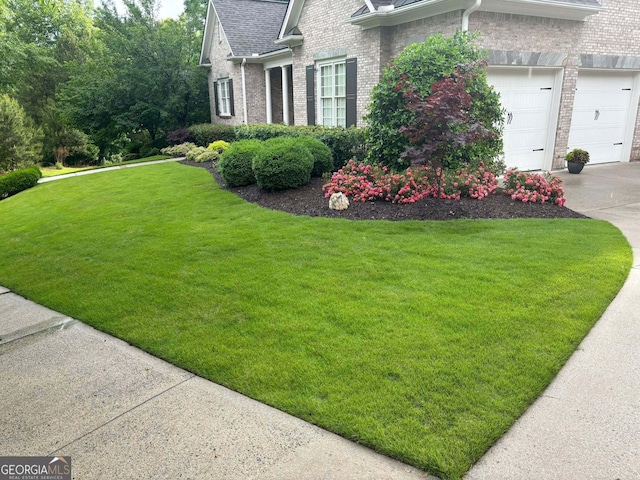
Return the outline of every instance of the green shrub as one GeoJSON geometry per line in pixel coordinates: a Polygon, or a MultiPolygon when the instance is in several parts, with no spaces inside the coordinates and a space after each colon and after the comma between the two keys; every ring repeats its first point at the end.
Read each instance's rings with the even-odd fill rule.
{"type": "Polygon", "coordinates": [[[332,153],[333,159],[333,170],[336,171],[346,165],[349,160],[354,159],[357,161],[363,161],[366,156],[366,130],[354,127],[345,128],[323,128],[315,134],[313,136],[329,147],[332,153]]]}
{"type": "Polygon", "coordinates": [[[161,151],[159,148],[151,146],[152,145],[144,145],[140,150],[140,158],[144,158],[152,156],[159,155],[161,151]]]}
{"type": "Polygon", "coordinates": [[[26,168],[14,171],[1,176],[0,177],[0,200],[16,194],[31,187],[35,186],[42,175],[40,169],[36,166],[26,168]]]}
{"type": "Polygon", "coordinates": [[[312,155],[314,164],[311,174],[314,177],[321,177],[323,173],[333,171],[333,162],[331,150],[324,143],[317,139],[309,136],[302,136],[297,138],[298,142],[308,148],[312,155]]]}
{"type": "MultiPolygon", "coordinates": [[[[411,125],[415,114],[405,108],[407,101],[402,97],[405,92],[397,87],[402,82],[415,86],[415,92],[424,98],[430,96],[432,84],[450,76],[458,65],[475,63],[486,59],[486,52],[473,44],[474,36],[470,36],[463,32],[459,32],[452,37],[445,37],[439,34],[430,37],[424,42],[410,45],[393,61],[385,68],[381,81],[373,90],[366,120],[369,125],[367,135],[368,161],[373,164],[382,163],[395,169],[405,169],[409,161],[399,158],[409,144],[408,139],[399,133],[400,127],[411,125]]],[[[502,151],[502,111],[499,100],[499,96],[487,82],[486,69],[482,68],[467,86],[467,91],[472,97],[470,112],[472,118],[488,128],[494,130],[497,135],[495,139],[457,149],[447,160],[448,164],[465,163],[472,159],[479,158],[489,163],[502,151]]]]}
{"type": "Polygon", "coordinates": [[[160,153],[167,155],[171,155],[175,157],[182,157],[187,155],[191,149],[197,148],[195,144],[190,142],[188,142],[181,144],[163,148],[160,153]]]}
{"type": "Polygon", "coordinates": [[[262,141],[256,140],[241,140],[233,143],[221,154],[218,166],[220,173],[225,181],[230,187],[234,187],[255,184],[256,180],[252,167],[253,161],[255,157],[264,145],[262,141]]]}
{"type": "Polygon", "coordinates": [[[309,183],[314,164],[311,152],[298,139],[290,138],[275,138],[264,142],[264,148],[259,151],[253,161],[253,170],[258,185],[261,189],[272,191],[298,187],[309,183]]]}
{"type": "Polygon", "coordinates": [[[568,162],[580,163],[585,164],[590,161],[590,155],[586,150],[576,148],[566,154],[565,160],[568,162]]]}
{"type": "Polygon", "coordinates": [[[365,130],[354,127],[346,128],[335,128],[320,126],[288,126],[280,124],[257,124],[253,125],[244,125],[236,127],[236,138],[240,140],[247,139],[268,140],[272,138],[308,136],[315,137],[330,148],[333,158],[333,169],[337,170],[346,164],[352,158],[360,161],[364,159],[366,152],[365,130]]]}
{"type": "Polygon", "coordinates": [[[64,167],[62,163],[60,162],[56,162],[55,164],[55,168],[58,170],[62,170],[64,167]]]}
{"type": "Polygon", "coordinates": [[[235,130],[233,126],[222,124],[196,124],[198,125],[193,125],[188,128],[189,132],[193,137],[196,145],[199,146],[205,147],[217,140],[223,140],[230,143],[236,140],[235,130]]]}
{"type": "Polygon", "coordinates": [[[200,163],[216,161],[219,159],[220,155],[217,151],[208,149],[205,149],[204,151],[199,154],[195,156],[195,162],[200,163]]]}
{"type": "Polygon", "coordinates": [[[210,144],[207,148],[211,150],[215,150],[218,154],[220,154],[229,148],[230,144],[229,143],[222,140],[218,140],[210,144]]]}
{"type": "Polygon", "coordinates": [[[195,162],[198,156],[206,151],[206,148],[202,147],[196,147],[192,149],[186,154],[186,160],[189,161],[193,161],[195,162]]]}

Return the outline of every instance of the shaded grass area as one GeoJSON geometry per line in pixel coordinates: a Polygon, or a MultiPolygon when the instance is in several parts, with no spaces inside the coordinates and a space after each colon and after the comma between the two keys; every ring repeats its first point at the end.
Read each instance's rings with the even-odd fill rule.
{"type": "Polygon", "coordinates": [[[175,364],[443,478],[459,478],[541,393],[622,286],[631,265],[631,249],[619,230],[605,222],[593,220],[533,220],[426,222],[375,222],[299,217],[260,208],[219,189],[206,171],[169,163],[44,184],[0,202],[0,284],[47,306],[121,338],[175,364]]]}
{"type": "Polygon", "coordinates": [[[155,155],[149,157],[117,163],[97,166],[79,167],[64,167],[61,169],[57,169],[54,167],[46,167],[40,168],[44,177],[50,177],[88,170],[93,170],[117,166],[148,162],[172,158],[171,156],[163,155],[155,155]]]}

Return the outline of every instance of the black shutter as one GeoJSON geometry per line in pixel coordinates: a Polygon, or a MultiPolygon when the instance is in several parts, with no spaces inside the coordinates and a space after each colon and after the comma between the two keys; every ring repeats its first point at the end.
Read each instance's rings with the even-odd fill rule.
{"type": "Polygon", "coordinates": [[[306,67],[306,83],[307,103],[307,121],[308,125],[316,125],[315,112],[315,69],[314,65],[310,65],[306,67]]]}
{"type": "Polygon", "coordinates": [[[218,82],[214,82],[213,85],[213,93],[214,101],[215,115],[218,116],[220,115],[218,100],[218,82]]]}
{"type": "Polygon", "coordinates": [[[228,79],[229,96],[230,110],[230,115],[233,116],[235,115],[234,101],[233,88],[233,83],[232,79],[228,79]]]}
{"type": "Polygon", "coordinates": [[[357,58],[346,59],[346,126],[348,127],[356,125],[357,121],[357,58]]]}

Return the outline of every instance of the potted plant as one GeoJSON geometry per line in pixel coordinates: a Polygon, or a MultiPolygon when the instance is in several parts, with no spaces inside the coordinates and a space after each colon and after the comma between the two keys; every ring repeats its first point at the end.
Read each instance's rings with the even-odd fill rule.
{"type": "Polygon", "coordinates": [[[568,167],[569,173],[575,174],[579,174],[582,170],[585,164],[589,162],[590,158],[589,153],[584,150],[575,148],[566,155],[565,159],[567,163],[568,167]]]}

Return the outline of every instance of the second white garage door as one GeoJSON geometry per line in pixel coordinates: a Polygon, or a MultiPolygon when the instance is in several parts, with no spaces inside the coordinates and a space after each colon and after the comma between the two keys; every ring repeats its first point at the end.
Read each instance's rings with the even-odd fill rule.
{"type": "Polygon", "coordinates": [[[533,170],[550,169],[553,153],[553,139],[550,134],[557,124],[557,108],[558,96],[556,91],[558,87],[557,70],[521,67],[523,68],[494,68],[488,70],[488,82],[500,93],[502,106],[506,110],[504,122],[504,154],[507,167],[516,167],[521,170],[533,170]]]}
{"type": "Polygon", "coordinates": [[[631,141],[628,132],[630,125],[630,116],[633,100],[634,73],[618,72],[608,72],[584,70],[579,72],[576,89],[569,140],[568,149],[579,148],[589,151],[591,163],[619,162],[625,160],[624,156],[628,154],[630,146],[624,144],[631,141]]]}

